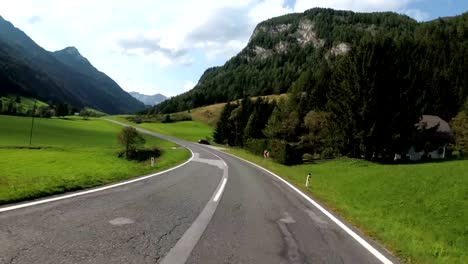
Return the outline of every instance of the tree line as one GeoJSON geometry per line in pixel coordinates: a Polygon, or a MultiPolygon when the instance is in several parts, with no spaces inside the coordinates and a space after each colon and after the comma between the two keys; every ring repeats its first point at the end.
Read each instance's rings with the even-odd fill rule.
{"type": "Polygon", "coordinates": [[[23,104],[22,100],[23,100],[21,96],[14,96],[0,97],[0,114],[8,115],[21,116],[32,116],[44,118],[49,118],[53,116],[59,117],[63,117],[77,113],[82,117],[86,119],[90,117],[99,117],[103,115],[98,112],[92,110],[88,108],[84,108],[80,110],[71,106],[70,104],[66,103],[61,103],[54,105],[48,105],[41,102],[36,104],[32,98],[32,102],[28,97],[28,102],[23,104]]]}
{"type": "MultiPolygon", "coordinates": [[[[303,153],[322,158],[345,155],[352,157],[372,159],[377,156],[389,159],[396,153],[403,154],[422,137],[422,132],[415,127],[423,114],[437,115],[448,121],[453,120],[455,134],[465,137],[464,141],[457,137],[457,148],[466,148],[466,114],[468,102],[467,75],[468,64],[466,59],[468,54],[467,27],[454,27],[445,21],[441,20],[436,23],[425,25],[425,31],[431,34],[404,34],[397,36],[389,34],[377,34],[371,37],[363,37],[349,53],[333,61],[325,61],[319,66],[311,65],[310,69],[303,71],[297,80],[292,85],[287,99],[265,106],[261,99],[254,101],[246,99],[237,104],[227,104],[217,125],[214,137],[216,142],[245,147],[257,153],[263,148],[269,147],[278,157],[293,157],[293,160],[284,160],[280,162],[292,164],[301,162],[303,153]],[[251,124],[255,124],[254,132],[251,131],[251,124]]],[[[460,21],[461,25],[467,25],[466,14],[460,21]]],[[[424,137],[430,139],[430,134],[424,137]]]]}
{"type": "Polygon", "coordinates": [[[396,153],[404,153],[412,144],[423,145],[421,138],[431,138],[415,128],[422,115],[436,115],[452,123],[458,150],[467,144],[459,140],[461,135],[466,135],[463,129],[466,118],[463,113],[468,101],[468,14],[419,23],[408,17],[390,13],[379,13],[367,14],[318,8],[309,10],[302,14],[292,14],[268,20],[258,25],[246,48],[222,66],[209,69],[205,72],[194,89],[164,102],[146,112],[150,114],[174,113],[213,103],[232,101],[243,98],[241,102],[227,104],[214,134],[215,142],[244,147],[256,152],[267,146],[274,152],[290,151],[290,155],[276,155],[288,163],[301,162],[283,159],[287,157],[298,157],[302,152],[317,157],[334,157],[342,155],[361,158],[391,157],[396,153]],[[315,47],[312,43],[304,46],[298,42],[301,24],[305,19],[311,22],[317,38],[323,41],[323,47],[315,47]],[[254,96],[287,93],[289,99],[270,104],[245,99],[254,96]],[[331,50],[342,42],[352,48],[346,53],[339,55],[332,54],[331,50]],[[270,51],[267,57],[258,57],[255,50],[256,46],[270,51]],[[286,43],[287,49],[284,53],[273,50],[280,43],[286,43]],[[253,122],[255,132],[250,131],[253,122]]]}

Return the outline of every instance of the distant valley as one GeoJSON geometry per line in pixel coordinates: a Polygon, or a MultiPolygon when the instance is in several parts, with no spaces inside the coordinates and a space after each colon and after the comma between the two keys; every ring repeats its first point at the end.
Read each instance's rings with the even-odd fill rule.
{"type": "Polygon", "coordinates": [[[159,104],[169,98],[161,94],[147,95],[136,92],[130,92],[129,94],[141,102],[148,106],[153,106],[159,104]]]}

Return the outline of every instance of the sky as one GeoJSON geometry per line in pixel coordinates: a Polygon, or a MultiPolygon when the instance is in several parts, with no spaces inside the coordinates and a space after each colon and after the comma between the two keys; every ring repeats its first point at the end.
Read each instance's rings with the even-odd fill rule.
{"type": "Polygon", "coordinates": [[[407,15],[419,21],[427,21],[441,17],[458,15],[468,11],[468,0],[462,0],[170,0],[40,0],[0,0],[0,15],[22,30],[41,46],[50,51],[60,50],[69,46],[74,46],[98,69],[111,77],[126,91],[135,91],[145,94],[161,93],[167,96],[173,96],[192,89],[207,68],[222,65],[245,47],[251,34],[258,23],[269,18],[295,12],[300,12],[315,7],[323,7],[360,12],[391,11],[407,15]]]}

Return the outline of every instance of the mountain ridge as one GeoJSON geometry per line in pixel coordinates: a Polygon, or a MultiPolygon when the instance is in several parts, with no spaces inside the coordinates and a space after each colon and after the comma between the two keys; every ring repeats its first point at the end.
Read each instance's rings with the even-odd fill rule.
{"type": "Polygon", "coordinates": [[[134,92],[129,92],[129,94],[140,101],[146,105],[151,106],[152,106],[156,105],[169,98],[159,93],[152,95],[141,94],[141,93],[133,91],[134,92]]]}
{"type": "Polygon", "coordinates": [[[55,52],[49,52],[37,44],[22,31],[6,20],[0,18],[0,62],[5,71],[0,74],[0,78],[5,88],[1,93],[13,93],[33,97],[56,104],[66,102],[76,108],[81,108],[87,106],[110,114],[131,113],[143,110],[145,106],[122,89],[117,83],[104,73],[95,68],[75,47],[68,47],[55,52]]]}
{"type": "Polygon", "coordinates": [[[178,112],[210,104],[231,101],[249,96],[256,96],[286,93],[299,78],[302,72],[317,63],[328,63],[335,60],[337,56],[344,55],[364,37],[385,32],[414,32],[419,23],[409,17],[391,12],[365,13],[319,8],[314,8],[301,13],[289,14],[269,19],[259,23],[255,28],[245,48],[240,51],[237,55],[231,58],[222,66],[208,68],[200,78],[196,86],[192,90],[172,98],[154,107],[152,112],[159,113],[178,112]]]}

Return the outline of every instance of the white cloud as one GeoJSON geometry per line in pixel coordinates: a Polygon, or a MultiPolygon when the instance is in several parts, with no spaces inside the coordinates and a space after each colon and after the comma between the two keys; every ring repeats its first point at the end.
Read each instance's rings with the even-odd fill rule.
{"type": "Polygon", "coordinates": [[[196,84],[195,82],[191,81],[185,81],[184,86],[184,92],[186,92],[194,88],[196,84]]]}
{"type": "Polygon", "coordinates": [[[293,12],[293,8],[286,7],[286,0],[264,0],[251,8],[249,12],[249,16],[254,24],[254,26],[260,22],[270,18],[282,15],[293,12]]]}
{"type": "MultiPolygon", "coordinates": [[[[148,83],[140,82],[142,81],[137,81],[129,77],[124,76],[126,77],[119,77],[115,78],[116,82],[126,91],[128,92],[132,91],[136,91],[140,93],[148,95],[152,95],[158,93],[163,93],[154,88],[154,85],[148,83]]],[[[118,76],[120,75],[116,75],[114,76],[118,76]]]]}
{"type": "Polygon", "coordinates": [[[375,11],[393,11],[406,14],[418,20],[424,20],[428,16],[424,12],[410,8],[409,4],[420,0],[231,0],[179,0],[175,1],[157,0],[82,0],[78,1],[48,0],[1,0],[0,14],[25,32],[40,45],[49,50],[58,50],[68,46],[75,46],[99,69],[116,78],[119,84],[128,91],[135,90],[148,94],[157,92],[151,83],[156,81],[160,87],[178,87],[174,92],[167,88],[162,93],[171,95],[193,87],[195,83],[186,80],[196,80],[204,69],[213,65],[213,61],[221,63],[239,52],[246,44],[256,25],[263,20],[293,12],[300,12],[315,7],[326,7],[366,12],[375,11]]]}
{"type": "Polygon", "coordinates": [[[302,12],[308,9],[315,7],[320,7],[337,9],[344,10],[350,10],[360,12],[383,11],[397,11],[405,7],[410,3],[416,1],[414,0],[353,0],[316,0],[312,1],[308,0],[296,0],[295,12],[302,12]]]}
{"type": "Polygon", "coordinates": [[[417,9],[404,9],[406,10],[402,10],[401,13],[405,14],[413,18],[418,21],[426,21],[430,16],[429,14],[421,10],[417,9]]]}
{"type": "MultiPolygon", "coordinates": [[[[399,11],[420,20],[426,17],[425,13],[413,9],[405,10],[409,3],[416,0],[296,0],[294,8],[288,7],[286,0],[184,0],[174,1],[152,0],[99,0],[83,0],[74,2],[57,0],[14,0],[8,1],[2,0],[2,13],[8,18],[15,18],[21,26],[38,18],[42,18],[41,24],[51,30],[73,32],[76,38],[103,43],[100,47],[129,56],[136,56],[146,61],[155,62],[161,66],[176,65],[191,65],[195,61],[188,53],[198,49],[209,59],[227,59],[241,50],[246,44],[256,24],[266,19],[293,12],[300,12],[315,7],[326,7],[359,11],[399,11]]],[[[47,40],[42,40],[39,36],[34,38],[42,41],[38,44],[55,45],[47,48],[52,49],[62,48],[47,40]]],[[[68,45],[77,45],[75,42],[68,45]]]]}
{"type": "MultiPolygon", "coordinates": [[[[166,21],[164,25],[159,25],[156,20],[150,19],[154,24],[145,31],[139,31],[129,35],[118,38],[114,38],[114,42],[123,42],[140,45],[133,45],[133,50],[126,49],[124,53],[143,57],[156,59],[161,66],[172,64],[186,65],[193,63],[193,58],[185,56],[173,56],[196,50],[200,50],[208,59],[218,58],[226,59],[236,54],[245,46],[256,24],[265,19],[291,12],[293,10],[285,7],[285,0],[228,0],[220,1],[210,0],[201,2],[194,0],[184,0],[166,8],[172,9],[178,14],[176,19],[166,21]],[[148,46],[157,54],[148,53],[148,46]],[[153,38],[149,37],[153,33],[153,38]]],[[[166,9],[163,5],[162,9],[166,9]]]]}

